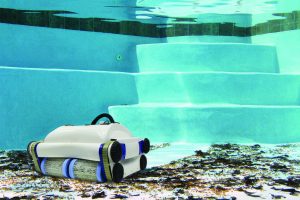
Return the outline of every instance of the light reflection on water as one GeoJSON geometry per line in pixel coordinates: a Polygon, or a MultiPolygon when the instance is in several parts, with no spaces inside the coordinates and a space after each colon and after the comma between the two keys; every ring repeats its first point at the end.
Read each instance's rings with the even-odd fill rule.
{"type": "MultiPolygon", "coordinates": [[[[122,27],[126,26],[130,29],[137,29],[135,30],[145,29],[145,27],[138,27],[140,24],[148,26],[149,32],[159,32],[167,27],[175,28],[173,26],[177,25],[182,26],[176,28],[184,31],[184,26],[195,26],[204,24],[208,27],[197,27],[194,29],[214,29],[208,24],[213,23],[216,27],[219,24],[230,23],[234,26],[247,28],[259,24],[265,23],[276,20],[285,20],[289,16],[297,16],[292,13],[300,9],[300,1],[290,0],[138,0],[134,1],[114,0],[89,0],[88,3],[84,0],[72,0],[68,1],[54,0],[51,1],[47,0],[2,0],[0,3],[0,9],[5,9],[0,13],[9,10],[11,16],[0,15],[0,21],[7,24],[7,20],[2,18],[14,18],[12,9],[16,9],[16,14],[26,15],[22,18],[31,19],[35,19],[41,17],[45,17],[45,13],[49,12],[54,20],[69,20],[80,20],[84,23],[88,23],[85,27],[91,24],[90,20],[98,19],[112,27],[118,23],[124,22],[125,25],[119,25],[122,27]],[[38,15],[40,11],[40,16],[33,16],[34,12],[38,15]]],[[[297,19],[290,19],[274,26],[291,23],[298,23],[297,19]]],[[[275,24],[263,24],[264,28],[275,24]]],[[[24,23],[21,25],[34,25],[31,23],[24,23]]],[[[202,35],[216,35],[209,33],[203,33],[202,35]]],[[[146,36],[150,35],[137,33],[137,35],[146,36]]],[[[105,31],[103,32],[118,33],[115,31],[105,31]]],[[[18,21],[8,23],[18,24],[18,21]]],[[[237,36],[242,36],[245,34],[237,34],[237,36]]],[[[224,35],[235,35],[230,33],[224,35]]],[[[246,30],[241,32],[248,32],[246,30]]],[[[283,30],[277,30],[276,32],[283,30]]],[[[190,35],[185,33],[184,35],[190,35]]]]}
{"type": "Polygon", "coordinates": [[[118,20],[133,20],[150,21],[148,23],[157,22],[158,18],[189,18],[191,17],[196,18],[200,15],[205,14],[268,14],[279,12],[290,12],[296,8],[300,8],[300,3],[296,3],[299,1],[287,0],[142,0],[130,1],[116,0],[112,1],[106,0],[89,0],[88,2],[84,0],[73,0],[69,1],[53,0],[52,1],[46,0],[41,1],[39,0],[2,0],[0,4],[0,8],[7,8],[29,10],[64,10],[74,12],[74,14],[69,13],[64,15],[65,16],[83,18],[95,17],[104,18],[108,18],[118,20]]]}

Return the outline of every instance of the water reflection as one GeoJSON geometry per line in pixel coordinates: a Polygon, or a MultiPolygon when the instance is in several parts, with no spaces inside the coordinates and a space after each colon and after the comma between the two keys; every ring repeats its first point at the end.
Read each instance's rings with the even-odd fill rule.
{"type": "Polygon", "coordinates": [[[300,15],[298,10],[286,12],[276,12],[270,15],[269,11],[275,11],[279,1],[275,0],[254,0],[250,1],[238,0],[179,0],[175,1],[167,0],[155,0],[122,1],[118,0],[112,1],[104,1],[92,0],[87,3],[84,0],[62,1],[55,0],[47,3],[39,3],[35,0],[3,0],[0,5],[0,22],[5,23],[44,27],[110,33],[129,35],[134,35],[152,37],[166,37],[192,35],[212,35],[235,36],[246,37],[254,35],[299,29],[300,25],[300,15]]]}

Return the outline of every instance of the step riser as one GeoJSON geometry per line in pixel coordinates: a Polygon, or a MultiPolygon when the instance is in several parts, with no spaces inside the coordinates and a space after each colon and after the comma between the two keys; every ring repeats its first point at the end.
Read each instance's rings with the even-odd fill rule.
{"type": "Polygon", "coordinates": [[[245,74],[235,73],[172,73],[150,74],[137,74],[136,79],[137,89],[140,103],[149,103],[153,102],[160,103],[170,103],[174,102],[199,104],[204,103],[224,103],[256,105],[299,105],[300,101],[299,97],[300,95],[300,76],[296,75],[245,74]]]}
{"type": "Polygon", "coordinates": [[[276,48],[271,46],[252,45],[244,44],[214,44],[196,43],[192,44],[186,43],[167,43],[165,44],[159,44],[137,45],[137,54],[140,72],[159,72],[164,71],[179,72],[214,71],[239,72],[277,72],[279,71],[277,59],[276,48]]]}
{"type": "Polygon", "coordinates": [[[69,71],[27,70],[4,69],[0,67],[0,88],[1,92],[0,99],[0,123],[1,137],[6,139],[0,141],[0,148],[25,148],[29,141],[42,139],[51,131],[59,126],[67,124],[90,124],[94,117],[103,112],[107,112],[107,108],[111,105],[132,104],[137,103],[137,96],[135,88],[134,77],[128,74],[120,73],[109,73],[69,71]]]}
{"type": "Polygon", "coordinates": [[[161,141],[176,142],[180,141],[189,142],[209,143],[224,142],[252,142],[273,143],[300,142],[300,126],[299,122],[300,114],[300,108],[241,108],[235,107],[219,108],[215,107],[209,108],[200,108],[146,107],[124,107],[114,106],[109,108],[109,111],[117,121],[126,126],[136,135],[140,137],[147,137],[154,141],[161,141]]]}

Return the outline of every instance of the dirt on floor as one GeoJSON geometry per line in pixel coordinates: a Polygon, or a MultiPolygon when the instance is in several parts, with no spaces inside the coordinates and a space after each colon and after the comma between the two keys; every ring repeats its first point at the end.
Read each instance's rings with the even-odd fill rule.
{"type": "MultiPolygon", "coordinates": [[[[122,198],[139,199],[238,199],[300,199],[300,157],[298,156],[300,151],[300,144],[272,145],[263,145],[213,144],[207,151],[195,150],[195,154],[159,167],[153,167],[133,175],[125,179],[120,183],[99,183],[68,179],[43,176],[33,171],[32,163],[27,155],[26,151],[0,151],[0,199],[73,199],[88,198],[92,199],[105,198],[124,199],[122,198]]],[[[168,146],[171,144],[162,144],[164,145],[152,146],[152,150],[168,146]]]]}

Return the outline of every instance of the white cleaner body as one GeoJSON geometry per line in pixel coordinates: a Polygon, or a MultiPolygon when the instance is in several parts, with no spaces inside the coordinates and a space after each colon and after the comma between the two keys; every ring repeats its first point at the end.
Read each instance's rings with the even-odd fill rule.
{"type": "Polygon", "coordinates": [[[78,126],[62,126],[57,128],[48,134],[43,141],[35,142],[31,142],[28,146],[28,151],[34,162],[36,170],[45,175],[60,176],[70,178],[76,178],[75,173],[80,178],[85,177],[85,172],[84,168],[85,164],[89,174],[96,173],[92,176],[89,176],[88,180],[94,180],[100,182],[112,181],[117,182],[130,175],[138,171],[145,169],[147,164],[147,160],[144,154],[149,152],[150,147],[150,143],[147,138],[143,139],[134,137],[126,127],[114,122],[113,118],[107,114],[102,114],[93,120],[92,125],[78,126]],[[106,116],[110,121],[110,123],[95,124],[97,121],[106,116]],[[59,165],[61,169],[52,170],[51,167],[57,168],[59,165]],[[96,162],[95,165],[91,163],[96,162]],[[50,173],[55,171],[55,173],[50,173]]]}

